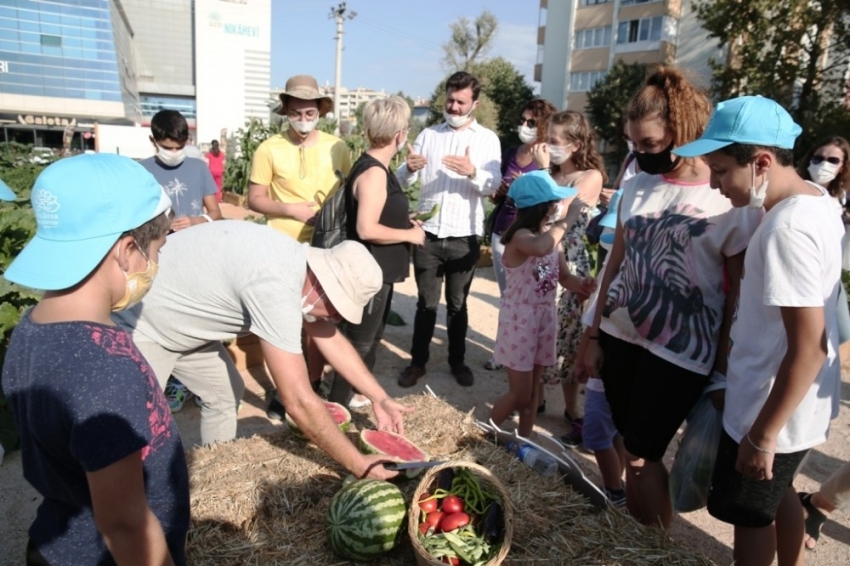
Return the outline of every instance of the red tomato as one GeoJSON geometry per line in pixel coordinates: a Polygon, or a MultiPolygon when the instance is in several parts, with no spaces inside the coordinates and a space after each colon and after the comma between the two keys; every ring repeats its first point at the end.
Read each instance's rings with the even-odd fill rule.
{"type": "Polygon", "coordinates": [[[448,514],[459,513],[464,511],[464,503],[458,496],[450,495],[443,498],[442,503],[441,510],[448,514]]]}
{"type": "Polygon", "coordinates": [[[442,560],[445,563],[450,564],[454,566],[459,566],[460,562],[459,558],[455,557],[452,557],[444,556],[442,560]]]}
{"type": "Polygon", "coordinates": [[[432,526],[426,522],[422,522],[419,526],[420,531],[422,534],[427,536],[432,528],[432,526]]]}
{"type": "Polygon", "coordinates": [[[420,508],[424,513],[429,514],[436,510],[438,505],[437,499],[432,499],[425,501],[425,500],[432,496],[428,493],[424,493],[420,498],[419,503],[420,508]]]}
{"type": "Polygon", "coordinates": [[[445,516],[441,522],[440,529],[444,532],[449,532],[469,524],[471,518],[465,513],[459,512],[445,516]]]}
{"type": "Polygon", "coordinates": [[[441,523],[443,518],[446,514],[441,511],[435,511],[427,514],[424,524],[427,524],[435,529],[439,529],[441,523]]]}

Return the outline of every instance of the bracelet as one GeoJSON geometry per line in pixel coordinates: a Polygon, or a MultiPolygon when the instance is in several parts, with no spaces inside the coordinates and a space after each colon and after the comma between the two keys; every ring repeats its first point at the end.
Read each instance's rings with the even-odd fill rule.
{"type": "Polygon", "coordinates": [[[212,218],[207,214],[202,214],[201,217],[205,219],[208,222],[213,222],[212,218]]]}
{"type": "Polygon", "coordinates": [[[760,448],[757,444],[753,442],[749,435],[749,433],[745,434],[747,440],[754,449],[759,452],[765,454],[766,454],[772,455],[776,453],[760,448]]]}

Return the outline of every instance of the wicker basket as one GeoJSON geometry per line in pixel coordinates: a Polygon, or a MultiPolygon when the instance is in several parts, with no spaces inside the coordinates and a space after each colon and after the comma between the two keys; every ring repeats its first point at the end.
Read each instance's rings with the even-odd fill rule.
{"type": "Polygon", "coordinates": [[[422,478],[413,496],[408,515],[408,532],[415,554],[417,566],[445,566],[445,563],[431,557],[422,545],[419,539],[419,527],[421,510],[417,502],[424,493],[433,491],[433,487],[440,472],[447,468],[467,468],[477,475],[480,480],[494,488],[501,498],[504,517],[504,539],[498,553],[491,560],[487,562],[485,566],[496,566],[502,563],[509,551],[512,539],[513,523],[513,509],[508,491],[499,479],[486,468],[473,462],[465,461],[450,461],[443,464],[429,469],[422,478]]]}

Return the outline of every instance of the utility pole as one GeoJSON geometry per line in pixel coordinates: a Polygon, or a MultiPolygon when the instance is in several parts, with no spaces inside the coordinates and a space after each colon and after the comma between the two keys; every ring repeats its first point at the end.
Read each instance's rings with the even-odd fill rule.
{"type": "Polygon", "coordinates": [[[339,136],[341,119],[340,114],[340,94],[342,86],[341,82],[342,68],[342,56],[343,46],[342,42],[344,31],[344,21],[346,18],[350,20],[357,16],[356,12],[347,10],[346,2],[341,2],[336,8],[332,7],[329,17],[336,20],[336,54],[335,71],[334,102],[333,111],[336,122],[335,134],[339,136]]]}

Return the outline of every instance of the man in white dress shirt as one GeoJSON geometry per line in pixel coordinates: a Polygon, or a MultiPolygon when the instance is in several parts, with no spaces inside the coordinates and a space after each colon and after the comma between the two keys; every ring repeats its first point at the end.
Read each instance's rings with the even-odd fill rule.
{"type": "Polygon", "coordinates": [[[449,77],[446,84],[445,122],[422,131],[411,147],[405,164],[398,169],[397,176],[405,187],[419,179],[421,183],[419,212],[429,212],[437,204],[440,210],[422,225],[426,233],[426,245],[414,249],[413,256],[418,295],[411,351],[412,361],[397,379],[400,386],[411,387],[425,374],[443,281],[445,277],[447,310],[448,360],[452,374],[462,386],[472,386],[474,378],[472,372],[465,362],[465,342],[468,324],[467,297],[480,251],[478,238],[483,235],[484,206],[483,198],[496,190],[501,180],[500,166],[501,150],[499,139],[494,132],[480,125],[471,115],[479,103],[480,83],[472,74],[458,71],[449,77]]]}

